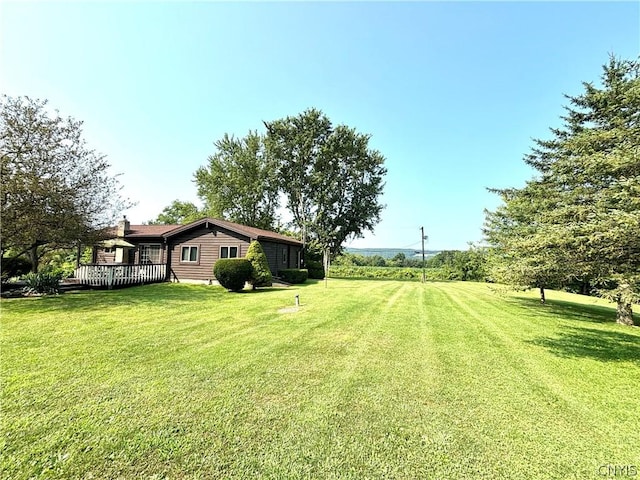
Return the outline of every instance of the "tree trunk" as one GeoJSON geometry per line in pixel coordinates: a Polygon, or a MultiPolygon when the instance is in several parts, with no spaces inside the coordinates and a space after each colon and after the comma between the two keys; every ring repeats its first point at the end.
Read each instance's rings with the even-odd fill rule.
{"type": "Polygon", "coordinates": [[[79,268],[80,266],[82,254],[81,248],[81,244],[79,243],[77,244],[76,259],[76,268],[79,268]]]}
{"type": "Polygon", "coordinates": [[[617,305],[617,323],[624,325],[630,326],[634,326],[632,307],[632,305],[622,300],[618,300],[617,305]]]}
{"type": "Polygon", "coordinates": [[[544,287],[541,287],[539,288],[540,292],[540,300],[541,304],[545,304],[546,302],[545,292],[544,287]]]}
{"type": "Polygon", "coordinates": [[[32,267],[31,269],[32,273],[38,273],[39,259],[37,249],[38,251],[38,246],[39,245],[35,244],[27,251],[32,267]]]}
{"type": "Polygon", "coordinates": [[[584,295],[590,295],[590,282],[588,281],[586,281],[582,283],[581,289],[581,293],[584,295]]]}

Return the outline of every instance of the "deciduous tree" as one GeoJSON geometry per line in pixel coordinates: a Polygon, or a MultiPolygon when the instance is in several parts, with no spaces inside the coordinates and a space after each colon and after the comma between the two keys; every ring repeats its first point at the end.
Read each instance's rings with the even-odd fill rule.
{"type": "Polygon", "coordinates": [[[47,111],[47,102],[24,97],[15,98],[3,96],[0,107],[0,139],[2,192],[0,196],[2,219],[1,248],[3,253],[10,248],[16,252],[28,253],[33,271],[37,272],[39,259],[47,249],[74,246],[79,242],[90,243],[99,237],[104,229],[112,225],[123,210],[131,204],[121,198],[118,179],[109,173],[109,164],[104,156],[88,148],[82,135],[82,122],[47,111]]]}
{"type": "Polygon", "coordinates": [[[171,204],[163,209],[156,219],[149,222],[150,225],[159,224],[169,225],[186,224],[192,222],[206,216],[204,212],[199,210],[197,206],[190,202],[185,202],[178,200],[174,200],[171,204]]]}
{"type": "Polygon", "coordinates": [[[355,129],[342,125],[334,127],[329,119],[319,110],[310,109],[297,116],[264,123],[267,128],[267,147],[278,163],[280,188],[287,200],[287,207],[292,215],[295,226],[302,234],[303,243],[314,241],[331,254],[338,253],[345,240],[361,236],[366,230],[372,230],[379,221],[383,206],[380,202],[386,171],[383,154],[369,148],[369,135],[357,133],[355,129]]]}
{"type": "Polygon", "coordinates": [[[225,134],[222,139],[215,142],[216,152],[209,157],[208,165],[199,168],[195,173],[195,180],[198,190],[198,195],[205,204],[204,211],[209,215],[250,226],[265,229],[275,229],[278,220],[279,186],[275,162],[265,148],[263,137],[254,131],[250,131],[243,139],[225,134]]]}

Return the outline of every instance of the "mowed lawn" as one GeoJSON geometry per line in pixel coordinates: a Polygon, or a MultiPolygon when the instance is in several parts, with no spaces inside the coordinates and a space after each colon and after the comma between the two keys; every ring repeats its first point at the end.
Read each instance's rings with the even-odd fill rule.
{"type": "Polygon", "coordinates": [[[230,295],[219,287],[165,284],[110,291],[79,292],[52,298],[2,300],[1,361],[1,478],[245,478],[568,479],[603,478],[615,468],[640,471],[640,329],[615,325],[615,307],[591,298],[548,291],[548,304],[541,307],[533,294],[497,294],[486,284],[334,280],[324,283],[230,295]],[[301,309],[292,312],[295,294],[300,295],[301,309]]]}

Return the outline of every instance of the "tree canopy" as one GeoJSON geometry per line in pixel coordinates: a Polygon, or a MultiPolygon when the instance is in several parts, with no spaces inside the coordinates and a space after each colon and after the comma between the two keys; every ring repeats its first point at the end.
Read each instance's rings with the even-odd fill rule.
{"type": "Polygon", "coordinates": [[[195,173],[194,178],[198,191],[198,195],[204,203],[204,211],[209,215],[263,229],[275,229],[278,220],[277,211],[279,204],[279,186],[277,176],[277,169],[274,161],[265,147],[264,138],[255,131],[251,131],[243,138],[236,138],[227,134],[214,143],[217,151],[209,157],[207,166],[200,167],[195,173]]]}
{"type": "Polygon", "coordinates": [[[268,132],[266,139],[268,149],[277,161],[279,186],[287,201],[287,207],[292,216],[295,227],[301,232],[304,243],[315,242],[334,254],[339,252],[344,241],[349,238],[358,237],[378,224],[383,206],[378,199],[383,192],[385,170],[383,154],[369,148],[369,135],[357,133],[354,129],[343,125],[333,126],[330,120],[319,110],[309,109],[299,115],[265,123],[268,132]]]}
{"type": "Polygon", "coordinates": [[[557,203],[541,183],[529,182],[523,189],[493,190],[502,196],[503,204],[494,212],[486,212],[485,235],[490,244],[494,246],[488,258],[492,279],[498,282],[518,286],[540,288],[541,302],[545,303],[545,288],[559,287],[570,281],[575,272],[571,271],[572,263],[566,258],[570,252],[553,243],[558,241],[555,234],[542,224],[547,212],[553,212],[557,203]]]}
{"type": "Polygon", "coordinates": [[[82,122],[69,117],[64,119],[56,111],[53,115],[47,108],[47,102],[24,97],[3,97],[0,105],[1,197],[2,228],[1,247],[3,255],[9,248],[17,254],[28,253],[31,261],[33,270],[37,271],[39,259],[47,249],[73,246],[79,242],[90,243],[99,237],[104,229],[112,225],[123,210],[131,205],[119,195],[121,188],[116,176],[109,174],[109,164],[104,156],[88,148],[82,134],[82,122]]]}
{"type": "Polygon", "coordinates": [[[186,224],[195,221],[207,215],[204,212],[198,209],[196,205],[190,202],[181,201],[176,199],[169,206],[165,207],[159,215],[153,220],[149,221],[150,225],[158,224],[171,225],[186,224]]]}
{"type": "Polygon", "coordinates": [[[384,187],[385,159],[379,151],[368,148],[370,137],[344,125],[333,126],[330,120],[319,110],[310,109],[298,115],[264,123],[268,132],[264,137],[253,131],[241,140],[227,134],[215,144],[217,150],[209,159],[208,165],[198,169],[194,175],[199,195],[205,205],[203,211],[209,215],[264,229],[280,229],[279,207],[281,198],[286,200],[285,209],[292,218],[290,225],[306,246],[317,247],[326,254],[337,254],[346,239],[358,237],[378,224],[383,205],[378,201],[384,187]]]}
{"type": "Polygon", "coordinates": [[[604,67],[601,88],[585,82],[583,94],[565,97],[569,100],[562,128],[551,129],[552,137],[547,140],[536,140],[531,152],[525,156],[525,162],[538,171],[538,175],[520,189],[495,190],[503,198],[503,205],[494,212],[488,212],[485,233],[490,243],[496,247],[494,273],[500,269],[517,274],[518,282],[536,286],[567,283],[577,279],[592,286],[595,292],[618,303],[618,323],[633,324],[632,303],[640,301],[640,62],[624,61],[612,57],[604,67]]]}

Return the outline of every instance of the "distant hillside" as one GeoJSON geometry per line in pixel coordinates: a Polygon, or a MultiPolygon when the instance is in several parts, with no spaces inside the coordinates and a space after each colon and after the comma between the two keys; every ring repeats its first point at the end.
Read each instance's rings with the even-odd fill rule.
{"type": "MultiPolygon", "coordinates": [[[[390,259],[394,257],[399,253],[403,253],[408,258],[421,258],[421,250],[401,248],[371,248],[367,249],[363,248],[354,248],[348,247],[343,250],[348,253],[366,256],[373,256],[378,255],[386,259],[390,259]]],[[[441,252],[439,251],[429,250],[425,250],[425,258],[429,258],[441,252]]]]}

